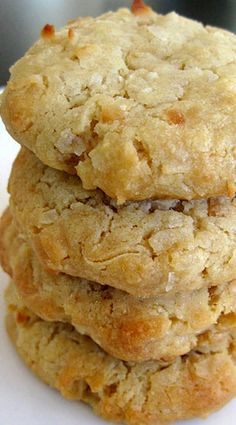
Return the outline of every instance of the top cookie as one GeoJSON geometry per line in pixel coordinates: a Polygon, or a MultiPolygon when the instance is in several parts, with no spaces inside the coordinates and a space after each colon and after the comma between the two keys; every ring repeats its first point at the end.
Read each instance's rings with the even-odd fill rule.
{"type": "Polygon", "coordinates": [[[223,195],[232,196],[236,190],[236,36],[224,30],[204,26],[199,23],[179,16],[173,13],[164,16],[154,13],[149,7],[137,7],[132,12],[124,8],[95,18],[84,18],[75,20],[59,31],[48,25],[43,29],[41,38],[11,70],[11,78],[2,98],[1,113],[8,130],[16,140],[31,149],[46,165],[80,175],[85,189],[100,188],[108,195],[122,203],[127,200],[141,200],[149,198],[169,198],[188,199],[223,195]]]}

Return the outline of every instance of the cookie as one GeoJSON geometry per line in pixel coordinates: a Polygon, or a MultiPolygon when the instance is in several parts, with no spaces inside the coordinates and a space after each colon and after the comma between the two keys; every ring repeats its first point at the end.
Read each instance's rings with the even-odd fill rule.
{"type": "Polygon", "coordinates": [[[229,316],[236,323],[236,281],[218,287],[206,288],[173,296],[167,295],[149,299],[135,298],[122,291],[78,278],[74,278],[64,274],[54,275],[43,270],[32,250],[17,231],[7,211],[2,220],[0,228],[0,258],[4,268],[13,278],[18,293],[22,298],[27,307],[43,319],[47,321],[60,321],[72,323],[79,333],[88,335],[108,353],[118,358],[129,361],[141,361],[153,359],[169,361],[180,355],[185,354],[198,344],[199,334],[212,327],[216,322],[223,323],[229,316]]]}
{"type": "Polygon", "coordinates": [[[236,278],[236,199],[218,198],[188,202],[175,200],[163,201],[130,202],[120,206],[98,190],[93,191],[85,191],[77,178],[45,166],[30,151],[23,149],[14,163],[8,189],[11,195],[10,205],[13,216],[30,243],[44,267],[55,272],[61,272],[111,286],[125,291],[135,296],[152,297],[168,292],[173,293],[226,283],[236,278]]]}
{"type": "Polygon", "coordinates": [[[187,200],[220,196],[233,196],[236,190],[236,79],[236,36],[224,30],[204,26],[199,23],[172,13],[163,16],[155,13],[149,8],[134,2],[133,13],[125,8],[95,18],[79,18],[58,31],[48,24],[43,30],[41,39],[11,69],[11,77],[2,98],[1,115],[10,134],[19,142],[31,150],[48,166],[79,175],[85,189],[100,189],[120,203],[130,200],[142,200],[150,198],[174,198],[187,200]]]}
{"type": "Polygon", "coordinates": [[[125,362],[114,358],[103,351],[90,339],[77,333],[71,325],[54,322],[46,322],[31,313],[8,293],[9,312],[7,320],[8,331],[19,353],[30,369],[49,385],[59,390],[64,397],[75,400],[82,400],[92,406],[96,413],[109,420],[134,425],[149,425],[168,423],[181,419],[186,419],[198,416],[203,417],[220,408],[236,394],[236,354],[235,331],[225,332],[221,334],[208,333],[203,337],[195,351],[191,351],[188,355],[179,357],[172,363],[153,361],[138,363],[125,362]]]}

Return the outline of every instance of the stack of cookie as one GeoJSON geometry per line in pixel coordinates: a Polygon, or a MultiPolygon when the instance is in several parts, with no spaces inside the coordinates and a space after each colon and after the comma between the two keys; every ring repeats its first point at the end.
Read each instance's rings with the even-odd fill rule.
{"type": "Polygon", "coordinates": [[[198,23],[171,13],[165,16],[158,15],[140,1],[134,1],[131,11],[124,9],[95,18],[76,19],[57,33],[51,25],[45,25],[41,38],[11,70],[11,78],[1,100],[1,115],[10,134],[23,146],[13,166],[9,184],[10,206],[1,219],[0,252],[2,266],[12,278],[6,297],[9,307],[7,327],[18,351],[31,369],[50,385],[60,390],[65,397],[84,400],[105,418],[134,425],[167,423],[178,419],[206,415],[221,406],[236,394],[236,201],[233,197],[236,189],[236,36],[220,29],[205,27],[198,23]]]}

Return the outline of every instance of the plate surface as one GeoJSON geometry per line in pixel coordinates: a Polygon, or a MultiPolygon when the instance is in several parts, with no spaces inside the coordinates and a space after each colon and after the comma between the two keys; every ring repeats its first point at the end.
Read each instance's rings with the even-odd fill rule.
{"type": "MultiPolygon", "coordinates": [[[[0,425],[97,425],[104,425],[108,423],[94,416],[90,408],[81,403],[65,401],[56,391],[49,388],[32,375],[17,356],[6,334],[4,326],[4,319],[5,309],[3,299],[3,292],[8,280],[7,276],[0,269],[0,278],[1,282],[0,289],[0,425]]],[[[11,166],[14,159],[19,149],[18,145],[14,142],[6,132],[0,120],[0,212],[2,212],[7,205],[8,198],[6,188],[11,166]]],[[[214,414],[204,421],[197,420],[178,422],[178,425],[235,425],[236,411],[236,399],[219,412],[214,414]]]]}

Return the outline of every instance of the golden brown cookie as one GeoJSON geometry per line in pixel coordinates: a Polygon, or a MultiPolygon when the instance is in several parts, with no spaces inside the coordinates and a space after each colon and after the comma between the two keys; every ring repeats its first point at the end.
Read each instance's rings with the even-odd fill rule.
{"type": "Polygon", "coordinates": [[[87,334],[107,352],[116,357],[129,361],[141,361],[153,359],[169,361],[188,352],[198,344],[199,334],[212,327],[216,322],[222,323],[228,318],[236,323],[236,281],[208,289],[204,288],[190,292],[161,296],[149,299],[136,298],[122,291],[78,278],[74,278],[61,273],[58,275],[50,274],[43,270],[32,250],[18,232],[7,211],[2,219],[0,227],[0,259],[5,270],[11,275],[19,293],[27,307],[44,320],[70,322],[81,334],[87,334]]]}
{"type": "Polygon", "coordinates": [[[235,331],[231,330],[222,334],[210,332],[203,336],[196,349],[185,356],[179,357],[172,363],[167,363],[152,361],[137,363],[124,362],[108,355],[102,350],[90,339],[77,333],[71,325],[54,322],[49,323],[40,319],[19,303],[10,289],[8,293],[9,314],[7,320],[8,331],[19,353],[30,369],[49,385],[59,390],[65,398],[77,400],[82,400],[92,406],[96,413],[107,419],[132,425],[158,425],[192,417],[203,417],[220,408],[236,394],[236,354],[235,331]]]}
{"type": "Polygon", "coordinates": [[[48,25],[43,29],[41,38],[11,70],[11,77],[2,99],[1,114],[8,130],[17,141],[31,150],[47,165],[71,173],[77,173],[86,189],[102,189],[106,194],[120,202],[157,198],[195,199],[222,195],[233,196],[236,186],[236,66],[236,35],[217,28],[205,27],[199,23],[172,13],[162,16],[136,1],[131,11],[123,9],[94,18],[79,18],[58,31],[48,25]]]}
{"type": "Polygon", "coordinates": [[[100,191],[86,191],[76,177],[50,168],[42,164],[30,151],[23,149],[14,163],[9,185],[11,210],[16,221],[34,249],[43,266],[56,272],[62,272],[121,289],[136,296],[153,297],[167,292],[173,293],[226,283],[236,278],[236,199],[218,198],[208,200],[198,200],[190,202],[173,200],[169,201],[156,201],[132,202],[119,206],[100,191]]]}

